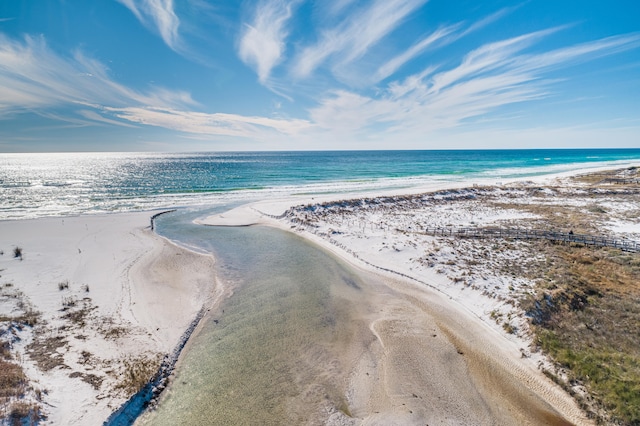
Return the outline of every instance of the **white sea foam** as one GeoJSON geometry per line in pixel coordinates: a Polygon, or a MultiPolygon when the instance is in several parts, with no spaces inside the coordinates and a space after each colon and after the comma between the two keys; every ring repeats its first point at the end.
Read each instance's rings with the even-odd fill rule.
{"type": "Polygon", "coordinates": [[[607,166],[620,167],[631,164],[631,160],[547,164],[538,157],[520,162],[521,167],[513,166],[513,156],[500,164],[500,159],[493,159],[494,169],[482,170],[471,152],[468,162],[460,155],[453,160],[427,161],[424,153],[405,154],[398,159],[396,153],[374,155],[353,153],[340,157],[335,154],[318,154],[323,161],[316,161],[312,154],[289,153],[275,154],[240,153],[210,154],[132,154],[128,153],[46,154],[0,154],[0,220],[147,210],[172,207],[231,204],[238,201],[317,194],[352,193],[422,187],[435,183],[511,179],[607,166]],[[388,177],[399,174],[409,176],[388,177]]]}

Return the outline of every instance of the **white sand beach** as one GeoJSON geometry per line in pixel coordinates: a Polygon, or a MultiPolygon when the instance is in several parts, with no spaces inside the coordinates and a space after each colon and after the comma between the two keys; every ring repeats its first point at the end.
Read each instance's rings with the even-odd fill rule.
{"type": "MultiPolygon", "coordinates": [[[[288,211],[289,200],[269,200],[248,205],[202,220],[203,224],[225,226],[264,224],[291,231],[320,245],[361,270],[381,276],[388,287],[405,296],[392,300],[381,298],[381,314],[372,318],[370,328],[377,338],[377,349],[363,355],[354,372],[349,390],[357,422],[347,424],[414,424],[446,421],[453,418],[466,424],[565,424],[593,424],[567,392],[542,373],[553,368],[546,356],[534,349],[524,313],[517,308],[519,297],[532,291],[533,283],[526,278],[496,273],[490,265],[496,261],[477,261],[485,256],[469,241],[442,241],[418,231],[417,227],[440,227],[449,228],[511,225],[530,226],[538,219],[535,214],[497,206],[515,202],[537,204],[570,204],[587,209],[594,204],[593,196],[578,188],[568,189],[566,180],[580,171],[526,180],[498,182],[488,180],[470,185],[445,185],[414,189],[411,194],[427,194],[416,201],[399,193],[357,195],[352,198],[332,195],[309,201],[313,208],[288,211]],[[537,187],[549,185],[558,189],[547,200],[536,198],[537,187]],[[413,405],[412,415],[425,407],[433,407],[420,417],[403,417],[401,409],[413,405]],[[459,367],[451,358],[452,351],[466,355],[459,367]],[[439,347],[427,337],[444,335],[446,343],[439,347]],[[450,394],[457,394],[463,401],[443,403],[450,394]],[[486,399],[477,405],[470,403],[479,392],[486,399]],[[486,191],[496,198],[492,203],[481,198],[486,191]],[[420,402],[406,397],[420,395],[420,402]],[[486,403],[493,408],[477,408],[486,403]]],[[[636,228],[623,216],[638,207],[634,202],[610,200],[603,194],[598,201],[608,210],[607,221],[593,224],[623,239],[640,240],[636,228]]],[[[503,263],[528,255],[515,247],[499,254],[503,263]]],[[[584,392],[578,385],[573,392],[584,392]]]]}
{"type": "MultiPolygon", "coordinates": [[[[389,222],[389,217],[376,219],[389,225],[374,236],[356,228],[376,222],[364,217],[360,225],[344,223],[345,227],[339,230],[331,221],[313,223],[317,228],[300,226],[281,217],[290,203],[284,201],[267,201],[241,207],[229,212],[207,218],[202,224],[222,226],[243,226],[259,224],[279,227],[296,233],[330,251],[366,274],[376,274],[396,296],[390,298],[383,292],[379,299],[379,313],[370,319],[370,329],[377,341],[354,365],[347,392],[353,419],[334,414],[328,424],[436,424],[453,422],[459,424],[569,424],[588,425],[592,423],[568,394],[544,375],[538,366],[547,361],[542,355],[529,353],[530,337],[508,334],[490,318],[490,311],[503,304],[477,290],[461,291],[446,274],[440,274],[426,268],[414,272],[411,260],[421,249],[411,245],[404,236],[391,231],[398,223],[389,222]],[[390,247],[381,253],[382,240],[390,247]]],[[[500,219],[516,219],[517,215],[503,215],[500,219]]],[[[420,221],[426,218],[421,216],[405,219],[420,221]]],[[[474,220],[481,220],[481,215],[473,211],[474,220]]],[[[396,214],[400,215],[403,208],[399,206],[396,214]]],[[[336,196],[323,199],[337,201],[336,196]]],[[[466,217],[464,211],[458,219],[466,217]]]]}
{"type": "Polygon", "coordinates": [[[0,248],[5,252],[0,258],[1,314],[15,317],[27,308],[40,314],[34,329],[25,327],[14,335],[12,346],[29,379],[31,389],[25,400],[41,401],[47,424],[72,425],[100,424],[124,402],[133,384],[127,382],[137,370],[157,368],[157,359],[172,350],[203,304],[209,304],[214,296],[213,259],[178,247],[148,230],[151,213],[142,213],[56,218],[0,222],[0,248]],[[15,247],[22,248],[22,259],[12,257],[15,247]]]}
{"type": "MultiPolygon", "coordinates": [[[[291,206],[348,199],[344,194],[257,202],[201,220],[200,224],[226,226],[270,225],[294,232],[334,253],[365,274],[374,274],[396,298],[390,300],[386,289],[379,295],[379,312],[368,319],[375,343],[355,359],[345,389],[353,417],[332,411],[325,420],[330,424],[415,424],[419,422],[486,424],[592,424],[570,395],[544,375],[540,367],[548,365],[545,356],[528,350],[532,339],[526,330],[526,321],[507,296],[526,281],[487,281],[483,286],[459,284],[455,263],[464,255],[451,248],[440,246],[439,268],[417,261],[426,249],[436,247],[434,238],[414,235],[405,228],[415,222],[444,226],[480,225],[532,219],[518,211],[500,210],[470,201],[465,204],[441,204],[424,211],[392,206],[389,215],[374,209],[354,210],[354,215],[333,214],[328,209],[324,219],[306,227],[293,220],[299,213],[283,217],[291,206]],[[494,317],[508,318],[515,332],[509,332],[494,317]]],[[[1,330],[30,382],[23,401],[41,404],[46,424],[101,424],[131,393],[140,377],[150,377],[162,356],[172,351],[201,308],[213,307],[224,291],[215,278],[214,259],[179,247],[154,234],[149,228],[150,212],[0,222],[0,315],[13,318],[30,311],[38,314],[35,327],[11,327],[1,330]],[[13,257],[16,246],[21,249],[21,257],[13,257]]],[[[561,176],[538,178],[536,184],[482,182],[506,197],[510,192],[533,187],[543,181],[561,186],[561,176]]],[[[610,217],[610,230],[636,238],[635,227],[628,227],[621,218],[610,217]]],[[[407,191],[415,194],[447,188],[469,187],[467,182],[407,191]]],[[[492,272],[478,268],[477,275],[486,281],[492,272]]]]}

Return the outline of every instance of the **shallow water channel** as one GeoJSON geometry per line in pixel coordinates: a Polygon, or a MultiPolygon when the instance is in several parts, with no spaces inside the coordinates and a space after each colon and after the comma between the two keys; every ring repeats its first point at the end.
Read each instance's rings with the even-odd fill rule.
{"type": "Polygon", "coordinates": [[[299,424],[341,410],[348,413],[348,407],[344,397],[348,362],[361,351],[355,344],[354,334],[366,334],[367,327],[359,300],[366,297],[361,280],[342,262],[318,248],[287,232],[265,227],[226,228],[191,225],[192,213],[178,212],[162,218],[158,223],[158,233],[187,245],[214,253],[218,266],[218,281],[233,291],[218,307],[210,311],[200,331],[192,337],[176,369],[173,381],[163,396],[157,409],[142,416],[136,424],[160,425],[195,424],[299,424]]]}
{"type": "Polygon", "coordinates": [[[206,425],[353,424],[487,424],[569,425],[551,404],[572,411],[562,394],[558,394],[541,374],[517,364],[504,345],[486,325],[442,295],[421,287],[352,269],[339,259],[293,234],[266,227],[207,227],[192,224],[194,218],[221,211],[197,212],[179,211],[161,216],[156,225],[159,233],[183,245],[214,254],[217,261],[217,283],[225,288],[226,297],[206,314],[201,329],[192,336],[175,370],[175,375],[155,410],[144,414],[135,424],[150,425],[206,425]]]}

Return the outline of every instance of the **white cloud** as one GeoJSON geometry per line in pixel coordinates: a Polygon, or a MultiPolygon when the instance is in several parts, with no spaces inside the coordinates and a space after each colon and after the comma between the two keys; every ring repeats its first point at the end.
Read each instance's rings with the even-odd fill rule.
{"type": "MultiPolygon", "coordinates": [[[[497,118],[504,124],[509,120],[495,113],[505,106],[544,98],[554,93],[553,70],[640,47],[640,33],[621,35],[545,51],[542,40],[565,27],[556,27],[482,45],[452,60],[458,61],[453,67],[442,64],[425,66],[422,72],[389,82],[382,88],[365,84],[390,80],[404,65],[429,51],[442,47],[503,17],[511,9],[504,9],[476,23],[441,26],[417,40],[409,40],[401,50],[381,42],[386,38],[395,40],[403,20],[428,0],[374,0],[367,2],[336,0],[327,7],[342,20],[318,33],[318,41],[300,49],[289,63],[285,62],[294,9],[298,1],[260,0],[249,22],[245,25],[237,46],[237,55],[257,72],[259,81],[276,93],[290,94],[289,103],[275,108],[284,111],[303,98],[319,99],[317,106],[308,110],[308,120],[203,112],[204,106],[197,104],[187,92],[159,87],[131,88],[114,80],[105,65],[78,52],[65,56],[53,52],[42,37],[29,37],[19,40],[0,35],[0,110],[4,118],[27,111],[74,125],[148,125],[185,133],[200,138],[219,135],[246,138],[295,141],[337,133],[352,141],[408,135],[417,137],[442,132],[461,132],[479,122],[497,118]],[[326,67],[336,75],[350,66],[363,84],[352,90],[341,89],[328,77],[295,82],[273,78],[283,62],[299,78],[310,77],[319,67],[326,67]],[[66,117],[59,107],[74,111],[66,117]],[[387,56],[372,64],[383,51],[387,56]]],[[[168,46],[181,50],[179,26],[185,38],[187,22],[181,27],[172,0],[116,0],[124,5],[145,25],[158,32],[168,46]]]]}
{"type": "Polygon", "coordinates": [[[292,14],[292,4],[283,0],[262,1],[256,8],[252,23],[246,24],[241,39],[238,53],[242,61],[254,67],[261,83],[266,84],[273,67],[279,64],[285,51],[285,40],[288,34],[286,25],[292,14]]]}
{"type": "Polygon", "coordinates": [[[461,37],[467,35],[483,28],[495,22],[514,11],[522,5],[516,5],[516,6],[504,8],[474,23],[468,28],[460,35],[461,37]]]}
{"type": "Polygon", "coordinates": [[[146,93],[131,89],[112,80],[103,64],[78,52],[70,57],[60,56],[49,49],[43,37],[25,37],[23,41],[10,39],[0,34],[0,108],[7,110],[24,109],[72,104],[125,106],[132,103],[147,105],[168,105],[175,106],[195,104],[188,93],[157,88],[146,93]]]}
{"type": "Polygon", "coordinates": [[[374,76],[373,81],[377,82],[386,78],[392,75],[407,62],[422,54],[426,49],[437,47],[441,48],[452,43],[489,25],[509,14],[519,6],[504,8],[494,13],[479,21],[472,24],[462,31],[459,31],[463,24],[455,24],[442,27],[413,45],[408,49],[382,65],[374,76]]]}
{"type": "Polygon", "coordinates": [[[334,16],[339,14],[342,12],[355,2],[355,0],[335,0],[329,1],[322,5],[326,7],[329,14],[334,16]]]}
{"type": "Polygon", "coordinates": [[[558,28],[535,32],[497,42],[486,44],[466,55],[461,64],[457,67],[449,71],[440,73],[434,77],[432,91],[437,92],[448,86],[464,79],[485,74],[491,72],[500,72],[500,70],[510,66],[521,51],[532,45],[538,40],[558,30],[558,28]]]}
{"type": "Polygon", "coordinates": [[[458,25],[442,27],[415,44],[405,51],[387,62],[380,67],[374,77],[375,81],[380,81],[392,75],[403,65],[420,54],[428,48],[444,38],[456,30],[458,25]]]}
{"type": "Polygon", "coordinates": [[[158,32],[162,39],[172,50],[178,50],[179,36],[178,30],[180,21],[174,10],[173,4],[173,0],[117,0],[129,9],[143,25],[158,32]]]}
{"type": "Polygon", "coordinates": [[[78,113],[81,116],[91,121],[88,124],[102,123],[110,125],[122,126],[129,127],[136,127],[133,125],[110,119],[101,115],[93,110],[79,110],[78,113]]]}
{"type": "Polygon", "coordinates": [[[136,123],[160,127],[187,133],[211,136],[225,136],[248,137],[260,139],[267,133],[276,132],[286,135],[292,136],[312,127],[308,121],[292,119],[275,119],[263,117],[251,117],[232,114],[218,113],[204,113],[163,108],[128,107],[126,108],[105,108],[106,111],[121,119],[136,123]]]}
{"type": "Polygon", "coordinates": [[[544,98],[551,93],[553,81],[544,79],[547,73],[559,68],[638,47],[640,43],[640,34],[633,34],[603,39],[583,44],[541,53],[525,53],[526,49],[542,38],[556,31],[558,28],[532,33],[493,43],[486,44],[467,54],[457,67],[437,73],[435,67],[426,68],[423,72],[389,84],[381,94],[376,96],[365,96],[347,91],[334,91],[324,98],[317,107],[310,109],[310,115],[319,127],[343,134],[353,134],[375,126],[378,133],[426,135],[432,132],[462,128],[471,120],[480,118],[504,106],[544,98]]]}
{"type": "Polygon", "coordinates": [[[393,109],[399,106],[391,100],[381,99],[374,99],[346,91],[336,91],[324,100],[321,107],[315,108],[310,111],[310,115],[313,122],[322,128],[329,129],[338,133],[360,132],[365,131],[368,126],[385,121],[391,121],[394,114],[393,109]]]}
{"type": "Polygon", "coordinates": [[[293,74],[299,78],[307,77],[326,61],[329,57],[333,57],[335,61],[334,66],[343,66],[361,57],[373,46],[398,27],[404,18],[410,13],[428,1],[426,0],[377,0],[365,10],[355,10],[335,27],[323,31],[317,44],[304,48],[297,57],[293,69],[293,74]]]}
{"type": "Polygon", "coordinates": [[[629,34],[615,36],[558,49],[535,55],[524,56],[520,58],[517,65],[523,70],[532,70],[550,69],[569,64],[575,64],[594,59],[615,54],[640,47],[640,33],[633,33],[629,34]]]}
{"type": "Polygon", "coordinates": [[[258,138],[263,133],[273,132],[286,135],[294,135],[312,126],[307,120],[254,117],[220,113],[207,113],[190,110],[186,107],[197,105],[188,93],[160,88],[152,88],[147,92],[137,91],[113,81],[108,74],[108,70],[98,61],[88,58],[78,52],[72,57],[67,58],[57,55],[49,49],[42,37],[36,38],[27,37],[22,41],[11,40],[0,34],[0,110],[6,115],[30,112],[77,125],[105,124],[131,126],[131,123],[163,127],[172,130],[201,135],[220,135],[254,137],[258,138]],[[74,116],[51,115],[51,109],[78,106],[74,116]]]}

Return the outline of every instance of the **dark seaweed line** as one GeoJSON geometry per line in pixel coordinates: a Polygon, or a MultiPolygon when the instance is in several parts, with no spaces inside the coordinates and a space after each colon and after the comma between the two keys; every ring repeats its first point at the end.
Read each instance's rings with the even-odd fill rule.
{"type": "Polygon", "coordinates": [[[169,377],[172,373],[183,349],[194,331],[197,327],[206,312],[204,305],[181,337],[177,345],[171,353],[165,355],[157,372],[149,382],[128,400],[103,423],[103,426],[127,426],[132,425],[139,416],[148,408],[153,406],[162,392],[167,386],[169,382],[169,377]]]}
{"type": "Polygon", "coordinates": [[[168,210],[157,213],[150,217],[150,224],[151,230],[154,230],[155,228],[155,219],[162,215],[169,213],[175,212],[177,210],[173,209],[172,210],[168,210]]]}

